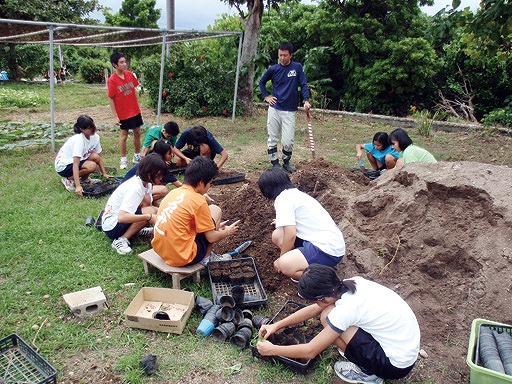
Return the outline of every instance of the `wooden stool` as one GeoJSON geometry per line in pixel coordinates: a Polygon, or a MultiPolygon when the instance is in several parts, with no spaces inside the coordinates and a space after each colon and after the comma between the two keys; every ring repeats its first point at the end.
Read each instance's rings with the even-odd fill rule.
{"type": "Polygon", "coordinates": [[[148,264],[149,264],[163,272],[172,276],[172,287],[175,289],[180,289],[180,281],[188,276],[193,275],[194,282],[200,282],[200,271],[206,267],[199,263],[190,266],[178,267],[174,267],[167,265],[161,257],[152,249],[151,249],[137,255],[143,260],[144,272],[148,275],[148,264]]]}

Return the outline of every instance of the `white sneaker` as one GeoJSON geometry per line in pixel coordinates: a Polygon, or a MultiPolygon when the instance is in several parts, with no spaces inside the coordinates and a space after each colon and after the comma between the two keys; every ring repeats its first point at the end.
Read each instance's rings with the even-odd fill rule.
{"type": "Polygon", "coordinates": [[[128,162],[126,157],[122,157],[120,160],[120,169],[126,169],[128,165],[128,162]]]}
{"type": "Polygon", "coordinates": [[[130,248],[128,239],[123,237],[120,237],[112,242],[112,246],[119,254],[124,255],[129,253],[133,250],[130,248]]]}
{"type": "Polygon", "coordinates": [[[373,374],[369,375],[363,372],[360,367],[353,363],[348,361],[339,361],[334,364],[334,369],[338,377],[345,381],[350,383],[375,384],[384,384],[384,380],[381,378],[373,374]]]}
{"type": "Polygon", "coordinates": [[[137,234],[138,236],[145,237],[153,237],[154,229],[153,227],[143,227],[137,234]]]}
{"type": "Polygon", "coordinates": [[[218,255],[220,254],[215,254],[214,252],[210,252],[209,262],[223,261],[227,261],[232,260],[232,256],[228,254],[218,255]]]}
{"type": "Polygon", "coordinates": [[[82,180],[81,182],[85,184],[89,184],[93,185],[94,184],[101,183],[101,180],[99,179],[92,179],[88,177],[88,178],[82,180]]]}
{"type": "Polygon", "coordinates": [[[74,192],[75,190],[75,185],[74,181],[64,177],[61,180],[67,191],[74,192]]]}
{"type": "Polygon", "coordinates": [[[232,259],[231,255],[227,254],[220,255],[213,253],[215,252],[210,252],[210,256],[206,258],[202,259],[200,263],[205,266],[210,262],[223,261],[227,261],[232,260],[232,259]]]}
{"type": "Polygon", "coordinates": [[[142,159],[141,155],[138,153],[137,153],[133,155],[133,160],[131,161],[135,164],[138,164],[142,159]]]}

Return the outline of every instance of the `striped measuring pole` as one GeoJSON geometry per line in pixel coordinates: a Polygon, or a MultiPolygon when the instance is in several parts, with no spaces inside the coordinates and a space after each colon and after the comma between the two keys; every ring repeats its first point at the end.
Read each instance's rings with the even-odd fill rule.
{"type": "Polygon", "coordinates": [[[306,110],[306,113],[308,128],[309,139],[310,147],[312,154],[312,158],[315,159],[315,146],[314,142],[313,131],[312,127],[311,118],[309,110],[306,110]]]}

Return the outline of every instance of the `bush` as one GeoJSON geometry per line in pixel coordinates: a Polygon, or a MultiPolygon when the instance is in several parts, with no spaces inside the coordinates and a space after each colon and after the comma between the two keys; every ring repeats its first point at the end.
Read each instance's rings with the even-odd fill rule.
{"type": "Polygon", "coordinates": [[[495,109],[487,114],[482,118],[482,124],[489,126],[495,125],[499,125],[507,127],[512,127],[512,97],[508,97],[505,101],[506,105],[504,108],[495,109]]]}
{"type": "Polygon", "coordinates": [[[90,84],[97,83],[104,83],[104,70],[110,68],[104,61],[97,59],[86,59],[82,61],[80,68],[80,72],[81,76],[85,82],[90,84]]]}
{"type": "MultiPolygon", "coordinates": [[[[201,45],[192,46],[188,44],[183,44],[178,49],[175,45],[173,55],[167,59],[165,64],[162,97],[162,112],[172,113],[179,117],[190,118],[197,116],[231,116],[232,111],[236,66],[229,61],[210,52],[201,45]]],[[[140,65],[144,73],[145,85],[152,107],[157,107],[158,103],[160,61],[155,58],[149,58],[140,65]]],[[[241,105],[237,109],[237,114],[241,114],[241,105]]]]}

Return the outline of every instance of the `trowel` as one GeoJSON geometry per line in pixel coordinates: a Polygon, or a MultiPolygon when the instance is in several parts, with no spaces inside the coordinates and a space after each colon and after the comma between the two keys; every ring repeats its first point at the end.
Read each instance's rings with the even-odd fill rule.
{"type": "Polygon", "coordinates": [[[252,244],[252,240],[249,240],[244,242],[232,251],[228,253],[226,253],[232,257],[243,252],[252,244]]]}

